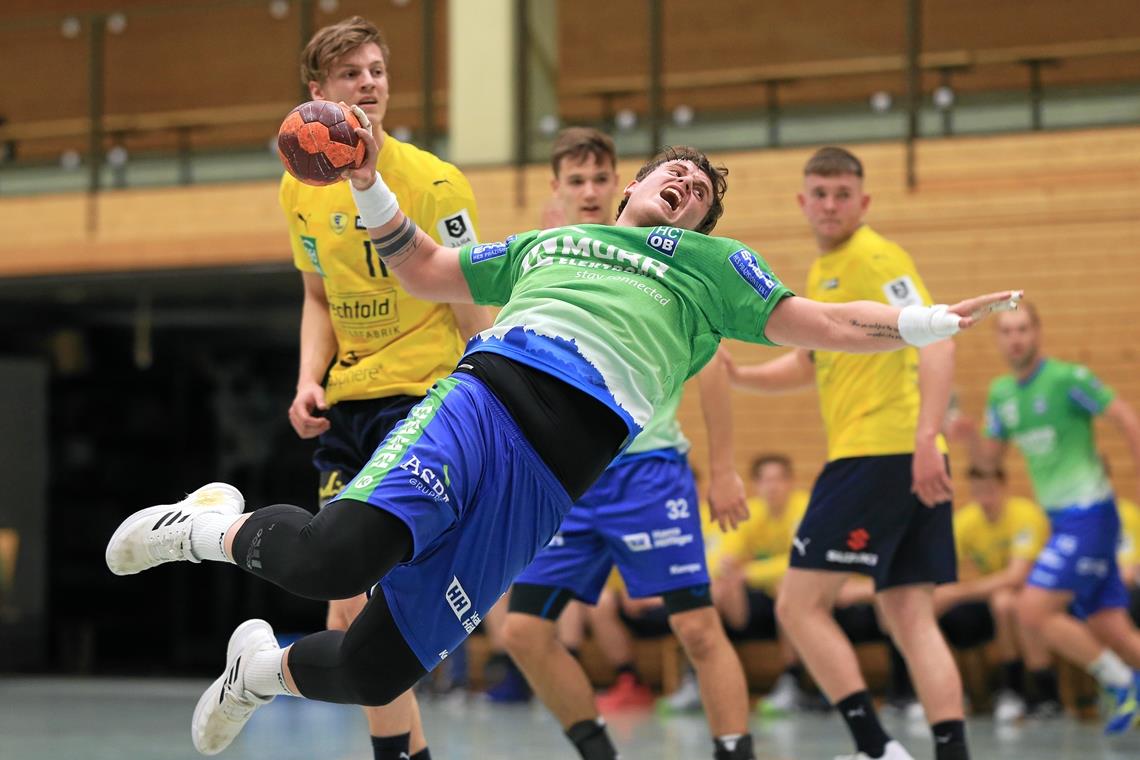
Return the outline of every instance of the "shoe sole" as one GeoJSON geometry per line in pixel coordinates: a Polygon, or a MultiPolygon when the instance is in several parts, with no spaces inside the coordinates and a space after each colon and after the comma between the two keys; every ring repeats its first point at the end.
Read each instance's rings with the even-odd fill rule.
{"type": "MultiPolygon", "coordinates": [[[[107,545],[105,552],[105,561],[110,571],[115,575],[122,576],[136,574],[150,568],[146,567],[135,570],[123,570],[114,566],[112,559],[112,551],[127,533],[131,532],[143,518],[150,518],[179,508],[200,492],[209,489],[223,489],[232,492],[238,502],[239,508],[234,514],[241,514],[244,510],[244,499],[239,490],[229,484],[221,483],[212,483],[195,490],[184,499],[174,504],[153,506],[136,512],[126,519],[113,534],[107,545]]],[[[201,507],[191,507],[200,509],[201,507]]]]}
{"type": "Polygon", "coordinates": [[[196,727],[198,726],[200,717],[205,708],[216,699],[217,690],[226,679],[230,668],[230,664],[237,655],[238,646],[245,638],[247,633],[254,629],[263,627],[268,630],[270,637],[274,639],[272,628],[266,621],[259,619],[251,619],[244,622],[235,629],[231,635],[227,647],[225,666],[223,672],[202,694],[197,702],[192,718],[192,742],[199,753],[205,755],[215,755],[225,750],[232,742],[233,738],[224,745],[212,750],[203,749],[198,743],[196,727]]]}

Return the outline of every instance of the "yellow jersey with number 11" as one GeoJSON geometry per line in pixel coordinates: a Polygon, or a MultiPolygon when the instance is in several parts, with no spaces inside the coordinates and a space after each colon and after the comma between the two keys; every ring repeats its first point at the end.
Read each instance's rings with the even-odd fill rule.
{"type": "MultiPolygon", "coordinates": [[[[454,368],[465,346],[450,306],[416,299],[407,293],[377,255],[359,218],[347,181],[323,187],[307,186],[286,173],[280,184],[280,204],[287,217],[295,267],[322,276],[338,350],[326,382],[327,402],[403,395],[419,396],[454,368]]],[[[437,242],[456,247],[476,241],[477,212],[471,187],[459,170],[431,154],[386,135],[376,165],[406,215],[437,242]]]]}

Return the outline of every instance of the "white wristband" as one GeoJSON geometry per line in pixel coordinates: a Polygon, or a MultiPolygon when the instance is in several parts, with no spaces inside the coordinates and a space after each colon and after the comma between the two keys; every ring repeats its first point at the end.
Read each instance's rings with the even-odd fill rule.
{"type": "Polygon", "coordinates": [[[382,177],[376,172],[374,184],[364,190],[358,190],[350,184],[353,197],[360,214],[361,221],[366,228],[380,228],[392,220],[399,208],[396,197],[383,181],[382,177]]]}
{"type": "Polygon", "coordinates": [[[949,312],[946,304],[938,304],[930,307],[914,305],[904,307],[899,314],[898,329],[903,340],[911,345],[922,347],[955,335],[959,330],[960,316],[949,312]]]}

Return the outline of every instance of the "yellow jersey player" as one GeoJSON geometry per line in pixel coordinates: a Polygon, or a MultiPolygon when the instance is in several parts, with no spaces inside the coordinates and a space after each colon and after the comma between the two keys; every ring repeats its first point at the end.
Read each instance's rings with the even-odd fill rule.
{"type": "MultiPolygon", "coordinates": [[[[933,585],[954,581],[956,571],[952,529],[951,485],[940,431],[949,402],[954,360],[953,344],[942,341],[882,356],[797,350],[764,364],[733,370],[737,385],[774,392],[809,385],[815,378],[828,440],[828,461],[813,490],[811,501],[798,532],[777,605],[779,618],[817,683],[844,718],[857,746],[856,759],[909,760],[907,751],[885,733],[877,717],[851,644],[832,616],[834,600],[851,572],[873,577],[879,606],[914,677],[936,740],[937,760],[967,759],[961,680],[949,648],[938,629],[933,606],[933,585]]],[[[863,164],[843,148],[829,147],[818,150],[805,165],[803,190],[797,197],[814,235],[820,255],[810,268],[806,296],[830,303],[871,300],[899,307],[930,304],[931,298],[908,253],[862,222],[871,198],[863,190],[863,164]]]]}
{"type": "MultiPolygon", "coordinates": [[[[301,271],[304,289],[297,391],[288,413],[291,424],[301,438],[320,437],[313,461],[320,474],[320,503],[333,499],[368,460],[377,443],[418,403],[436,380],[449,374],[461,355],[465,337],[491,324],[478,307],[438,304],[410,297],[376,254],[345,182],[325,187],[307,186],[285,173],[280,186],[280,203],[287,221],[295,266],[301,271]]],[[[475,241],[476,208],[471,188],[459,170],[431,154],[387,136],[382,127],[389,94],[389,50],[379,30],[364,18],[354,17],[319,30],[302,53],[301,75],[312,97],[360,106],[368,115],[381,150],[376,164],[416,223],[444,245],[457,246],[475,241]]],[[[428,759],[414,696],[410,692],[386,707],[365,707],[376,760],[428,759]]],[[[364,596],[329,603],[328,628],[345,631],[366,602],[364,596]]]]}
{"type": "Polygon", "coordinates": [[[763,454],[753,460],[749,471],[753,498],[748,500],[749,517],[736,532],[726,534],[710,554],[709,562],[714,602],[727,627],[738,635],[768,640],[773,639],[779,643],[784,670],[770,693],[760,704],[764,711],[785,712],[795,710],[802,702],[799,686],[804,669],[790,643],[777,625],[775,604],[780,584],[788,568],[788,557],[797,528],[807,508],[809,493],[796,488],[792,461],[784,454],[763,454]]]}
{"type": "Polygon", "coordinates": [[[959,509],[954,516],[954,531],[961,582],[939,586],[934,596],[944,634],[958,648],[969,648],[993,640],[1000,659],[1000,687],[994,701],[994,719],[1002,723],[1023,718],[1027,709],[1037,717],[1050,717],[1060,713],[1060,702],[1049,650],[1043,639],[1017,625],[1016,599],[1050,533],[1049,522],[1042,509],[1030,499],[1006,495],[1004,470],[987,471],[972,467],[968,473],[973,501],[959,509]],[[1024,684],[1026,667],[1031,689],[1024,684]]]}

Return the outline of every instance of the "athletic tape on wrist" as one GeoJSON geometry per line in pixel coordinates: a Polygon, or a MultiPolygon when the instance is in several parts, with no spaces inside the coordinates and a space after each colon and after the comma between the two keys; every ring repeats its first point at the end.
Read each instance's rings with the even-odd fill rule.
{"type": "Polygon", "coordinates": [[[383,181],[382,177],[376,171],[374,183],[368,188],[364,190],[359,190],[350,184],[353,197],[359,211],[362,222],[366,228],[377,228],[389,223],[399,209],[397,198],[383,181]]]}
{"type": "Polygon", "coordinates": [[[899,312],[898,329],[903,340],[913,346],[922,347],[955,335],[959,330],[960,317],[949,312],[946,304],[937,304],[929,307],[913,305],[905,307],[899,312]]]}

